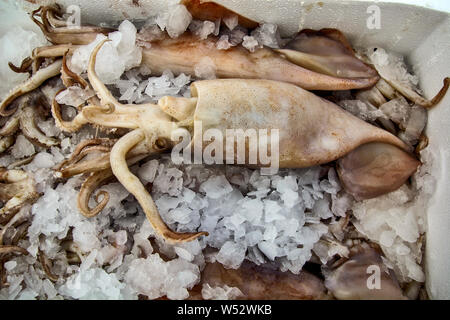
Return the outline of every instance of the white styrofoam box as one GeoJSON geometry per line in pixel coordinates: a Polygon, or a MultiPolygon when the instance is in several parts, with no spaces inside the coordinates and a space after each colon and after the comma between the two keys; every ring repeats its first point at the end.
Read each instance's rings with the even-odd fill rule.
{"type": "MultiPolygon", "coordinates": [[[[420,85],[426,97],[430,98],[441,88],[443,79],[450,74],[450,59],[447,58],[450,53],[450,1],[434,0],[393,0],[389,1],[333,0],[314,1],[308,0],[217,0],[217,2],[242,15],[260,22],[268,22],[278,24],[283,35],[290,35],[303,28],[321,29],[325,27],[338,29],[345,33],[355,46],[379,46],[406,56],[408,62],[420,79],[420,85]],[[367,21],[378,7],[380,15],[380,29],[368,29],[367,21]]],[[[428,209],[428,229],[426,243],[426,259],[427,287],[430,297],[436,299],[450,299],[450,180],[448,174],[450,163],[450,94],[430,112],[427,133],[430,140],[429,148],[435,156],[433,171],[438,182],[437,189],[428,209]]],[[[166,9],[169,4],[178,0],[150,0],[128,1],[106,0],[56,0],[60,4],[64,7],[75,4],[81,8],[82,21],[93,23],[106,22],[112,23],[125,19],[144,19],[166,9]]],[[[55,2],[55,0],[35,0],[39,4],[55,2]]]]}

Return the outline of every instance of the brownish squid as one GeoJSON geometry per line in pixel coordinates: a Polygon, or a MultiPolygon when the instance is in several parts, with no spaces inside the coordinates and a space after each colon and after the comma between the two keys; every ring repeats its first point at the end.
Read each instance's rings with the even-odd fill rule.
{"type": "MultiPolygon", "coordinates": [[[[331,75],[302,67],[295,59],[291,59],[291,55],[268,48],[259,48],[254,52],[250,52],[240,45],[224,50],[217,49],[215,45],[218,39],[212,36],[203,41],[188,32],[175,39],[165,36],[153,40],[146,44],[146,36],[144,31],[137,40],[142,48],[142,64],[150,68],[154,74],[160,73],[164,70],[169,69],[176,73],[195,74],[195,66],[199,64],[202,58],[207,57],[214,63],[216,76],[222,78],[268,79],[293,83],[307,90],[343,90],[370,87],[378,81],[379,77],[375,70],[358,59],[349,50],[345,53],[348,63],[344,68],[351,68],[352,72],[340,75],[331,75]]],[[[33,51],[32,56],[25,59],[20,67],[11,66],[16,72],[26,72],[31,66],[33,74],[27,82],[13,89],[0,105],[0,115],[9,115],[8,105],[20,95],[35,89],[47,79],[60,73],[61,62],[60,58],[67,52],[71,53],[80,45],[90,44],[99,34],[107,34],[115,30],[108,28],[85,26],[77,28],[69,28],[64,21],[58,18],[59,9],[52,6],[46,6],[32,12],[31,16],[34,22],[39,26],[46,37],[54,45],[37,48],[33,51]],[[52,65],[43,69],[39,70],[39,66],[45,58],[57,59],[52,65]],[[42,22],[37,19],[37,15],[41,16],[42,22]]],[[[336,70],[341,62],[325,58],[336,70]]],[[[334,41],[333,45],[339,47],[343,45],[338,41],[334,41]]],[[[339,39],[345,39],[342,35],[339,39]]]]}
{"type": "MultiPolygon", "coordinates": [[[[360,186],[347,191],[364,199],[388,192],[402,184],[416,169],[420,163],[406,151],[408,147],[398,138],[386,131],[371,125],[344,111],[336,105],[292,84],[269,80],[245,79],[224,79],[197,81],[191,85],[191,98],[162,97],[156,105],[151,103],[136,105],[119,103],[99,79],[95,71],[96,56],[104,41],[97,45],[91,55],[88,68],[88,77],[100,103],[85,105],[71,121],[65,121],[61,118],[58,104],[53,100],[52,111],[57,125],[63,130],[73,132],[85,124],[114,128],[124,128],[132,130],[114,143],[110,151],[105,148],[99,159],[102,167],[95,170],[82,189],[79,205],[81,210],[85,210],[92,190],[113,175],[136,197],[154,228],[170,242],[188,241],[206,233],[202,232],[179,234],[168,229],[158,213],[149,193],[128,167],[136,158],[160,152],[174,146],[179,141],[172,136],[176,130],[183,129],[194,134],[190,145],[207,148],[193,124],[201,123],[204,130],[211,128],[221,131],[224,137],[228,128],[279,130],[279,153],[278,164],[280,168],[301,168],[330,162],[339,159],[344,164],[339,167],[339,175],[345,179],[344,186],[349,184],[360,186]],[[363,163],[354,161],[367,152],[372,152],[370,159],[363,163]],[[367,190],[364,181],[373,179],[376,183],[367,190]],[[378,167],[381,162],[385,170],[381,172],[378,167]],[[90,192],[83,192],[84,187],[90,192]]],[[[255,152],[255,146],[245,141],[246,155],[251,149],[255,152]]],[[[105,204],[103,200],[101,205],[94,209],[97,214],[105,204]]]]}
{"type": "Polygon", "coordinates": [[[330,267],[324,267],[325,285],[336,298],[340,300],[403,300],[408,299],[403,293],[393,271],[388,269],[384,264],[382,260],[381,255],[377,250],[366,243],[354,246],[350,251],[350,257],[339,265],[330,267]]]}
{"type": "MultiPolygon", "coordinates": [[[[322,280],[307,271],[303,271],[297,275],[290,272],[282,272],[261,266],[257,266],[252,263],[246,261],[237,269],[227,269],[219,263],[207,263],[202,273],[201,282],[202,287],[208,286],[212,288],[226,286],[239,289],[239,291],[233,299],[256,300],[317,300],[330,299],[331,297],[327,292],[322,280]]],[[[190,299],[202,299],[201,286],[196,286],[190,292],[190,299]]]]}

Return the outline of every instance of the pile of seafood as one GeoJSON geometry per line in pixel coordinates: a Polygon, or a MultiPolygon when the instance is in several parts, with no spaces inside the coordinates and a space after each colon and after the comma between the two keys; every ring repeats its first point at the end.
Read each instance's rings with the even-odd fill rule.
{"type": "MultiPolygon", "coordinates": [[[[28,15],[49,42],[36,48],[19,64],[8,63],[11,70],[28,76],[1,99],[0,112],[0,298],[9,299],[339,299],[426,299],[422,261],[427,199],[433,191],[426,135],[427,110],[438,104],[450,85],[449,77],[433,99],[427,100],[417,91],[417,79],[409,73],[401,58],[378,48],[356,50],[338,29],[303,30],[289,38],[281,38],[275,25],[257,23],[211,2],[185,1],[150,19],[138,29],[128,20],[117,26],[68,26],[64,11],[58,6],[39,7],[28,15]],[[213,128],[223,133],[228,129],[279,129],[279,172],[268,176],[247,161],[239,165],[201,164],[174,164],[169,155],[180,140],[173,135],[180,130],[193,134],[189,148],[208,148],[196,132],[199,121],[204,129],[213,128]],[[381,271],[373,289],[369,284],[374,265],[381,271]]],[[[245,151],[255,148],[246,139],[245,151]]]]}

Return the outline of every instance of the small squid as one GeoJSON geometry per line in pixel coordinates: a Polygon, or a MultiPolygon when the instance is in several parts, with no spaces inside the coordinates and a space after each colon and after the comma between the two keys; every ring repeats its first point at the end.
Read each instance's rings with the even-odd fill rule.
{"type": "MultiPolygon", "coordinates": [[[[330,162],[346,156],[361,146],[377,142],[382,146],[372,151],[378,154],[384,154],[387,150],[393,161],[397,161],[398,153],[392,152],[391,148],[401,151],[401,156],[410,160],[402,166],[399,160],[395,165],[397,170],[406,172],[395,176],[395,183],[401,185],[418,166],[419,162],[402,150],[407,150],[407,146],[398,138],[386,131],[371,125],[348,113],[334,104],[292,84],[269,80],[245,79],[223,79],[196,81],[191,86],[191,98],[162,97],[156,105],[151,103],[136,105],[119,103],[99,79],[95,71],[96,56],[104,41],[96,46],[91,55],[88,68],[88,79],[98,98],[98,104],[88,104],[70,121],[63,121],[57,102],[53,101],[52,112],[58,126],[64,131],[75,131],[88,123],[98,126],[113,128],[125,128],[131,130],[114,143],[109,153],[109,161],[110,167],[93,173],[88,187],[90,192],[82,192],[83,199],[79,203],[87,204],[89,197],[95,186],[114,175],[125,188],[136,197],[154,228],[170,242],[180,242],[192,240],[207,233],[177,233],[170,230],[160,217],[150,195],[138,178],[128,168],[130,160],[128,154],[134,151],[134,157],[160,152],[174,146],[179,140],[173,138],[173,133],[180,128],[194,133],[191,144],[195,149],[200,143],[200,148],[206,148],[208,144],[203,143],[201,135],[196,134],[195,123],[201,123],[204,129],[213,128],[222,132],[224,137],[228,128],[257,129],[268,130],[275,129],[279,130],[279,151],[278,164],[280,168],[301,168],[330,162]]],[[[374,174],[370,166],[367,170],[360,170],[354,179],[361,180],[374,174]]],[[[350,162],[350,165],[342,166],[340,175],[344,176],[360,163],[350,162]]],[[[379,183],[376,187],[380,193],[390,191],[392,180],[388,180],[389,186],[379,183]]],[[[245,155],[251,150],[255,150],[255,146],[245,141],[245,155]]],[[[102,200],[103,205],[94,209],[98,213],[105,204],[102,200]]],[[[390,176],[390,172],[386,171],[381,175],[390,176]]],[[[364,183],[359,184],[364,189],[364,183]]]]}

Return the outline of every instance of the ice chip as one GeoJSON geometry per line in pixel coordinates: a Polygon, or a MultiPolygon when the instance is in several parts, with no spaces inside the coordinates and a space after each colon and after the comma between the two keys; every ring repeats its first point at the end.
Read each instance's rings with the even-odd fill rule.
{"type": "Polygon", "coordinates": [[[239,243],[235,243],[231,241],[227,241],[221,248],[217,256],[217,261],[221,263],[226,267],[235,269],[239,268],[245,257],[246,249],[244,245],[239,243]]]}
{"type": "Polygon", "coordinates": [[[174,7],[170,8],[170,12],[167,20],[166,29],[168,33],[171,38],[176,38],[186,31],[192,19],[192,15],[189,12],[184,5],[175,5],[174,7]]]}
{"type": "Polygon", "coordinates": [[[35,153],[35,149],[34,145],[30,142],[22,135],[18,135],[16,139],[15,143],[12,147],[11,152],[11,154],[14,158],[19,159],[29,156],[33,155],[35,153]]]}
{"type": "Polygon", "coordinates": [[[222,175],[218,176],[215,176],[211,177],[200,185],[200,191],[205,193],[207,197],[214,199],[218,199],[224,196],[232,191],[233,189],[232,187],[226,178],[222,175]]]}
{"type": "Polygon", "coordinates": [[[258,47],[259,49],[260,45],[256,39],[252,36],[245,36],[243,37],[242,46],[251,52],[254,52],[258,47]]]}
{"type": "Polygon", "coordinates": [[[258,247],[264,255],[273,261],[278,255],[278,246],[272,242],[264,241],[263,241],[258,244],[258,247]]]}

